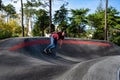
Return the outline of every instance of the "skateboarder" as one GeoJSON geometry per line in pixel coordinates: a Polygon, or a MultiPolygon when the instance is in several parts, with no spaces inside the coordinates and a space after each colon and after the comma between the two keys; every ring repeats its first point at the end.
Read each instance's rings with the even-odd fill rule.
{"type": "Polygon", "coordinates": [[[65,32],[63,31],[59,31],[61,32],[52,33],[50,36],[50,44],[44,49],[44,53],[52,53],[52,49],[56,48],[58,40],[60,40],[59,48],[60,47],[61,49],[63,39],[64,39],[65,32]]]}

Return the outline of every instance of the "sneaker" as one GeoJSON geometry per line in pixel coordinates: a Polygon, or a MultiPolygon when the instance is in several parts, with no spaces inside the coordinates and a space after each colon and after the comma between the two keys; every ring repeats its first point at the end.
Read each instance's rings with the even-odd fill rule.
{"type": "Polygon", "coordinates": [[[47,51],[50,53],[52,53],[52,50],[50,49],[47,51]]]}
{"type": "Polygon", "coordinates": [[[44,49],[44,53],[48,53],[46,49],[44,49]]]}

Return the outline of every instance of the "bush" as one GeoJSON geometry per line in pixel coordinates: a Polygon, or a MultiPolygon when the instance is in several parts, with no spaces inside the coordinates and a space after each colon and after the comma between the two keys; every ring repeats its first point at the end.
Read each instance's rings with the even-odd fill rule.
{"type": "Polygon", "coordinates": [[[8,38],[12,36],[12,33],[10,31],[6,30],[0,30],[0,39],[3,39],[8,38]]]}

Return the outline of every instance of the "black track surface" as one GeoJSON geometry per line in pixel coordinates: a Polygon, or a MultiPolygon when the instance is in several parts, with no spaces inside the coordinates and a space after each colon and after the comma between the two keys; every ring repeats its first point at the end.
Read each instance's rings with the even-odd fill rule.
{"type": "Polygon", "coordinates": [[[112,46],[102,46],[86,44],[70,44],[72,43],[66,44],[64,43],[62,47],[63,48],[58,48],[52,52],[54,52],[54,55],[48,55],[42,54],[43,49],[49,44],[47,43],[43,43],[30,45],[18,48],[14,50],[9,50],[12,48],[16,45],[18,45],[22,43],[25,43],[37,40],[43,40],[45,41],[49,39],[47,38],[11,38],[9,39],[1,40],[0,43],[0,80],[116,80],[119,78],[117,77],[116,77],[119,73],[120,60],[119,59],[120,51],[120,47],[119,47],[112,43],[103,41],[93,40],[85,40],[66,38],[65,40],[85,41],[98,42],[107,43],[111,45],[112,46]]]}

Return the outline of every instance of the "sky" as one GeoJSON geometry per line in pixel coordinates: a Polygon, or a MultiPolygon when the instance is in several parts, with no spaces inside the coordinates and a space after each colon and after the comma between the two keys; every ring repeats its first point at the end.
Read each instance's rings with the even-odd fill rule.
{"type": "MultiPolygon", "coordinates": [[[[64,0],[65,3],[65,1],[69,3],[68,6],[65,6],[69,9],[76,9],[85,8],[89,8],[90,9],[90,13],[94,13],[96,9],[99,5],[100,4],[100,0],[64,0]]],[[[119,11],[120,11],[120,4],[119,6],[120,0],[108,0],[109,2],[108,3],[109,5],[107,6],[111,6],[115,8],[119,11]]],[[[53,9],[56,10],[58,10],[56,9],[61,7],[59,6],[63,4],[59,4],[64,2],[61,0],[59,1],[57,0],[53,2],[53,9]],[[57,5],[56,3],[57,1],[57,5]]],[[[106,0],[102,0],[103,9],[104,7],[105,9],[105,6],[106,0]]]]}
{"type": "MultiPolygon", "coordinates": [[[[53,15],[55,11],[59,9],[60,9],[60,8],[63,3],[68,2],[68,5],[65,7],[70,10],[71,9],[76,9],[85,8],[89,8],[90,9],[89,13],[94,13],[97,7],[99,6],[100,0],[53,0],[52,5],[52,9],[53,15]]],[[[119,6],[120,0],[108,0],[109,2],[108,1],[108,6],[111,6],[115,8],[119,11],[120,11],[120,4],[119,6]]],[[[19,12],[20,10],[20,6],[21,8],[20,4],[20,0],[17,1],[19,2],[15,3],[11,2],[11,0],[2,0],[5,5],[9,4],[7,3],[11,3],[16,7],[16,11],[19,12]]],[[[104,7],[105,9],[105,1],[107,0],[102,0],[103,9],[104,7]]],[[[27,0],[23,0],[24,4],[26,1],[27,0]]]]}

